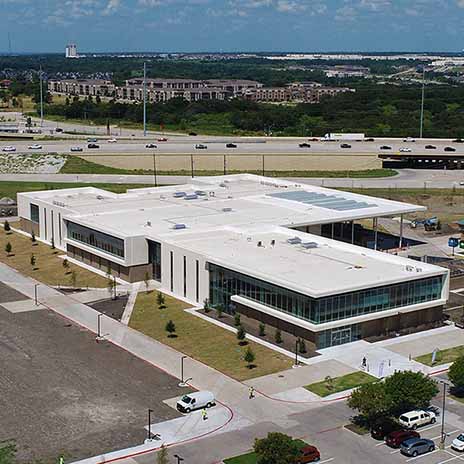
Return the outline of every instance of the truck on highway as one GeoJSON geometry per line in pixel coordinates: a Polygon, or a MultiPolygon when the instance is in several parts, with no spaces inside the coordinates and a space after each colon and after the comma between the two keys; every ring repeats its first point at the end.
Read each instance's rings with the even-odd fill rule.
{"type": "Polygon", "coordinates": [[[365,138],[365,134],[363,133],[328,133],[321,139],[324,141],[363,141],[365,138]]]}

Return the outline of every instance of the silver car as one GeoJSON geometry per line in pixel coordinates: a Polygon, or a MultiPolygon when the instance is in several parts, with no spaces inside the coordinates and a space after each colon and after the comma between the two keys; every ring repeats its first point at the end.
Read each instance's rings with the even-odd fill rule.
{"type": "Polygon", "coordinates": [[[435,444],[432,440],[424,438],[410,438],[401,443],[400,448],[402,454],[409,456],[415,457],[419,455],[434,451],[435,449],[435,444]]]}

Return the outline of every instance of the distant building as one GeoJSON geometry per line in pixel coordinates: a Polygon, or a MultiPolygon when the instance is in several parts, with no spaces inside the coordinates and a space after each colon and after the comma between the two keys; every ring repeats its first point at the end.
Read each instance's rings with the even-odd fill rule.
{"type": "Polygon", "coordinates": [[[48,80],[48,89],[50,93],[64,94],[70,96],[96,96],[113,97],[115,94],[116,87],[110,80],[100,79],[66,79],[62,80],[48,80]]]}
{"type": "Polygon", "coordinates": [[[66,46],[65,53],[65,57],[68,58],[76,58],[78,57],[77,52],[77,48],[76,44],[71,43],[66,46]]]}

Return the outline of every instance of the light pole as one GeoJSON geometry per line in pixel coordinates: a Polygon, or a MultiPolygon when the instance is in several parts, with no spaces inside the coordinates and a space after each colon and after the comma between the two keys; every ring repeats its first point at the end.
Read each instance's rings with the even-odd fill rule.
{"type": "Polygon", "coordinates": [[[183,460],[184,462],[184,458],[180,457],[179,455],[175,454],[174,456],[177,460],[177,464],[180,464],[183,460]]]}
{"type": "Polygon", "coordinates": [[[40,109],[41,123],[41,127],[43,127],[43,82],[42,69],[40,65],[39,84],[40,82],[40,109]]]}
{"type": "Polygon", "coordinates": [[[97,337],[99,340],[102,336],[101,331],[101,318],[104,314],[103,313],[99,313],[97,316],[97,337]]]}
{"type": "Polygon", "coordinates": [[[152,409],[148,409],[148,423],[147,438],[149,441],[152,437],[151,430],[151,413],[155,412],[152,409]]]}
{"type": "Polygon", "coordinates": [[[156,188],[157,186],[157,171],[156,160],[156,156],[157,155],[153,154],[153,164],[154,180],[154,184],[156,188]]]}
{"type": "Polygon", "coordinates": [[[35,284],[34,287],[34,300],[36,307],[38,304],[38,288],[39,284],[35,284]]]}
{"type": "Polygon", "coordinates": [[[143,75],[143,136],[146,137],[146,62],[144,62],[143,75]]]}
{"type": "Polygon", "coordinates": [[[298,350],[299,340],[298,337],[295,341],[295,363],[294,367],[298,367],[298,350]]]}
{"type": "Polygon", "coordinates": [[[445,423],[445,418],[446,398],[446,393],[447,383],[444,379],[443,381],[439,381],[443,384],[443,394],[442,407],[441,428],[441,430],[440,449],[444,449],[445,448],[445,444],[446,434],[444,429],[445,423]]]}
{"type": "Polygon", "coordinates": [[[422,84],[422,91],[421,106],[420,125],[420,139],[424,138],[423,137],[423,127],[424,109],[425,89],[425,67],[423,67],[422,84]]]}
{"type": "Polygon", "coordinates": [[[188,358],[185,355],[181,357],[181,383],[184,384],[184,359],[188,358]]]}

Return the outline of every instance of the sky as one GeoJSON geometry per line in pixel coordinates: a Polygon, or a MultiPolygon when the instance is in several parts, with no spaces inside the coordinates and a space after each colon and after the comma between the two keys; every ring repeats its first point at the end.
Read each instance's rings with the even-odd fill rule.
{"type": "Polygon", "coordinates": [[[236,51],[461,51],[464,47],[464,0],[0,0],[0,52],[8,52],[8,33],[10,33],[12,52],[62,52],[67,42],[76,42],[79,52],[146,51],[152,52],[181,51],[189,52],[236,51]]]}

